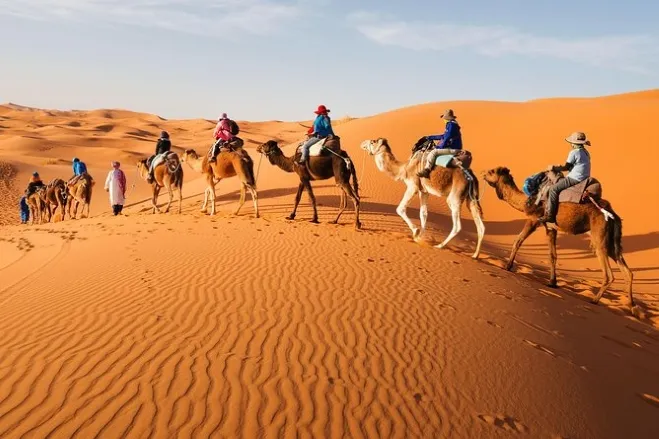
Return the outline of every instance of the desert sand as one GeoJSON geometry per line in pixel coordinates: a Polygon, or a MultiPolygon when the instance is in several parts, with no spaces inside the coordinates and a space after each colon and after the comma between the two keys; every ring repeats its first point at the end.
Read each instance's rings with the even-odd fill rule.
{"type": "MultiPolygon", "coordinates": [[[[223,180],[218,186],[218,216],[200,214],[205,181],[185,165],[183,214],[150,214],[150,187],[136,176],[135,161],[151,154],[160,129],[168,129],[177,153],[189,147],[205,153],[215,123],[205,120],[174,120],[122,110],[66,111],[32,109],[9,104],[0,109],[0,438],[180,437],[404,437],[659,438],[659,229],[656,218],[659,187],[654,180],[659,138],[659,89],[599,98],[566,98],[523,102],[443,102],[404,108],[366,118],[334,120],[335,130],[357,166],[361,193],[363,230],[355,231],[350,204],[338,226],[329,224],[336,214],[339,191],[331,180],[314,182],[321,224],[310,224],[311,210],[305,194],[295,222],[283,219],[291,211],[299,180],[262,160],[254,149],[265,140],[277,139],[289,155],[310,122],[238,122],[257,171],[261,218],[255,220],[249,196],[238,217],[231,215],[238,201],[238,179],[223,180]],[[462,232],[446,250],[433,248],[451,229],[444,200],[430,197],[429,242],[416,242],[395,210],[405,186],[380,173],[358,144],[369,138],[386,137],[399,159],[407,158],[417,137],[441,131],[439,116],[446,107],[455,109],[476,173],[507,165],[520,185],[526,176],[566,159],[569,147],[562,139],[575,130],[584,130],[592,141],[593,173],[603,184],[604,196],[623,219],[623,249],[633,274],[638,316],[629,315],[618,268],[616,281],[598,306],[589,303],[602,276],[585,237],[558,236],[558,289],[547,288],[548,253],[543,232],[537,232],[523,245],[512,273],[501,268],[525,219],[481,183],[486,230],[482,257],[474,262],[475,227],[464,207],[462,232]],[[90,218],[35,226],[18,225],[18,199],[34,169],[45,179],[70,178],[72,157],[81,157],[96,180],[90,218]],[[124,216],[112,217],[103,184],[112,160],[120,160],[130,188],[124,216]]],[[[408,214],[418,224],[418,203],[415,199],[408,214]]]]}

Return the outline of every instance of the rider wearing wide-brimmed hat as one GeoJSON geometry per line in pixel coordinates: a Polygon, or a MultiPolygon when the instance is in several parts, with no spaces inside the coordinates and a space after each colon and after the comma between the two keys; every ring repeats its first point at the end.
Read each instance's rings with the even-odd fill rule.
{"type": "Polygon", "coordinates": [[[301,151],[301,155],[299,163],[305,163],[308,158],[310,147],[322,139],[334,134],[331,124],[331,120],[329,116],[330,110],[324,105],[319,105],[317,109],[314,113],[317,115],[311,128],[309,129],[307,135],[310,137],[302,144],[301,151]]]}
{"type": "Polygon", "coordinates": [[[546,170],[556,172],[569,171],[566,177],[561,178],[550,188],[547,202],[545,208],[545,215],[538,220],[542,223],[555,224],[560,192],[568,188],[576,185],[590,177],[591,173],[591,166],[590,153],[584,148],[591,144],[584,132],[575,132],[565,139],[571,146],[571,150],[564,165],[550,165],[546,170]]]}
{"type": "Polygon", "coordinates": [[[442,119],[446,121],[445,130],[443,134],[422,137],[417,143],[417,145],[429,141],[439,141],[434,150],[429,153],[427,157],[424,169],[417,174],[419,177],[428,178],[438,156],[449,154],[454,154],[456,150],[462,150],[462,144],[461,129],[457,121],[453,109],[447,109],[442,115],[442,119]]]}

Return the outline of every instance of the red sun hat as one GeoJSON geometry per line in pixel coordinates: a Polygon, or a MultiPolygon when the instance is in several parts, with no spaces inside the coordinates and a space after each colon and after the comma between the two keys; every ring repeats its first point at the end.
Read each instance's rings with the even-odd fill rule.
{"type": "Polygon", "coordinates": [[[318,114],[326,114],[330,112],[329,108],[328,110],[325,105],[319,105],[317,110],[313,113],[318,114]]]}

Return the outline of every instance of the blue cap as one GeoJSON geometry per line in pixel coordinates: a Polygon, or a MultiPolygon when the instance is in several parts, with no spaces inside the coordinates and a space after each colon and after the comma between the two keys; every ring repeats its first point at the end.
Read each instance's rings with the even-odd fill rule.
{"type": "Polygon", "coordinates": [[[32,175],[35,177],[38,177],[39,175],[37,171],[34,171],[32,175]]]}

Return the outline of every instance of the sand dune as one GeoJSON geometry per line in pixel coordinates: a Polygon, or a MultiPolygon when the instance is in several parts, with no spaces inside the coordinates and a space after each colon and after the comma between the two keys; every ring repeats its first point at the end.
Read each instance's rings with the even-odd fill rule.
{"type": "MultiPolygon", "coordinates": [[[[151,153],[160,129],[168,129],[178,152],[187,147],[205,152],[214,123],[204,120],[169,121],[153,115],[117,110],[81,112],[30,109],[14,105],[0,107],[0,220],[0,437],[486,437],[573,438],[656,437],[659,393],[658,230],[651,214],[658,194],[651,169],[659,132],[651,122],[659,112],[659,93],[652,91],[595,99],[567,98],[520,103],[460,102],[422,105],[337,124],[337,131],[356,164],[361,186],[363,231],[353,231],[351,208],[337,227],[326,223],[335,217],[339,191],[331,181],[314,182],[321,224],[310,224],[311,210],[304,197],[295,222],[282,219],[291,210],[298,179],[261,160],[253,148],[269,138],[290,145],[306,131],[304,122],[239,122],[249,151],[257,166],[261,219],[253,219],[250,200],[234,218],[240,183],[235,179],[220,182],[217,217],[199,214],[204,181],[186,166],[183,215],[148,215],[149,186],[135,178],[134,162],[151,153]],[[476,232],[465,210],[464,231],[450,249],[440,250],[414,242],[395,209],[405,188],[379,172],[357,145],[366,138],[387,137],[399,158],[406,158],[416,138],[439,130],[438,113],[449,105],[458,114],[477,172],[506,164],[519,181],[549,164],[563,161],[568,151],[562,137],[579,128],[591,136],[595,175],[604,185],[604,194],[624,220],[624,245],[642,312],[639,320],[627,314],[617,282],[598,307],[587,302],[601,277],[585,238],[559,237],[559,289],[546,288],[547,253],[541,233],[524,244],[514,274],[500,269],[524,220],[483,185],[487,240],[481,261],[470,260],[476,232]],[[110,217],[106,194],[96,185],[90,218],[31,227],[17,226],[17,198],[34,168],[46,179],[69,177],[71,157],[82,157],[97,180],[103,180],[112,160],[121,159],[130,185],[125,217],[110,217]],[[643,153],[630,152],[619,136],[622,125],[643,153]]],[[[451,226],[443,200],[431,201],[430,236],[442,239],[451,226]]],[[[409,212],[418,221],[418,203],[409,212]]]]}

